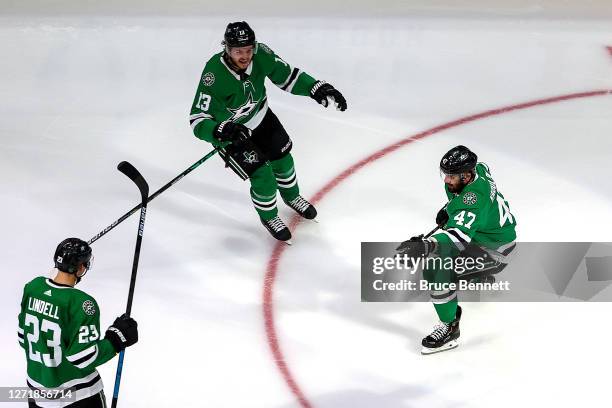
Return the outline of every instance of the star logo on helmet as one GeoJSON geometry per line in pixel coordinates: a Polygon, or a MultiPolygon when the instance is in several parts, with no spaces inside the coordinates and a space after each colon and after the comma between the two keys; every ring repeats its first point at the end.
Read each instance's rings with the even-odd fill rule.
{"type": "Polygon", "coordinates": [[[258,101],[254,101],[252,93],[249,93],[249,97],[245,103],[237,108],[227,108],[233,114],[227,121],[236,121],[242,118],[247,117],[251,114],[257,105],[258,101]]]}

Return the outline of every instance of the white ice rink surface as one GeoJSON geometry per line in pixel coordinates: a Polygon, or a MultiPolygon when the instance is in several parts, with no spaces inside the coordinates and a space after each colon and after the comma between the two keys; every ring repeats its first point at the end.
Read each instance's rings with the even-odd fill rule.
{"type": "MultiPolygon", "coordinates": [[[[460,348],[424,358],[419,353],[421,339],[437,320],[430,303],[360,303],[360,241],[398,241],[431,229],[436,212],[445,200],[437,166],[440,156],[456,143],[469,145],[489,167],[517,218],[520,241],[610,241],[612,124],[612,94],[567,100],[509,112],[454,127],[409,144],[354,173],[319,202],[320,224],[301,224],[294,232],[294,245],[283,252],[273,289],[275,327],[285,362],[305,399],[299,402],[277,368],[266,337],[262,304],[265,271],[275,243],[260,225],[249,201],[248,187],[213,158],[149,205],[132,316],[139,320],[140,342],[126,352],[120,399],[121,407],[315,407],[319,408],[428,407],[604,406],[609,399],[609,303],[465,303],[460,348]]],[[[248,16],[233,15],[212,18],[6,17],[0,20],[0,178],[2,269],[0,332],[1,355],[0,386],[20,386],[25,384],[25,359],[15,334],[22,286],[35,276],[50,273],[54,246],[66,236],[91,237],[138,202],[138,194],[132,183],[114,169],[124,159],[138,167],[155,191],[211,149],[193,136],[186,119],[204,61],[217,50],[226,22],[248,16]]],[[[310,99],[285,94],[269,85],[269,103],[293,138],[297,172],[303,194],[309,198],[343,170],[377,150],[435,126],[486,110],[572,93],[612,89],[612,20],[431,18],[267,18],[260,16],[249,19],[259,38],[289,62],[335,85],[348,98],[349,110],[343,113],[321,108],[310,99]]],[[[137,223],[135,215],[94,244],[95,267],[78,287],[95,296],[101,307],[103,331],[125,308],[137,223]]],[[[99,368],[110,400],[116,364],[115,360],[99,368]]],[[[288,220],[291,212],[281,205],[281,215],[288,220]]]]}

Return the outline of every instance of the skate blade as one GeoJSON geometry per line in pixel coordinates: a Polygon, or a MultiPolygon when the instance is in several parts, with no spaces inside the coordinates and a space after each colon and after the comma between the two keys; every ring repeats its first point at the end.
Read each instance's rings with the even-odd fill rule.
{"type": "Polygon", "coordinates": [[[420,354],[425,355],[434,354],[440,352],[452,349],[458,347],[459,343],[457,340],[453,340],[451,341],[445,345],[437,348],[433,348],[423,347],[420,354]]]}
{"type": "Polygon", "coordinates": [[[293,244],[291,238],[290,240],[282,241],[289,246],[293,246],[291,245],[293,244]]]}

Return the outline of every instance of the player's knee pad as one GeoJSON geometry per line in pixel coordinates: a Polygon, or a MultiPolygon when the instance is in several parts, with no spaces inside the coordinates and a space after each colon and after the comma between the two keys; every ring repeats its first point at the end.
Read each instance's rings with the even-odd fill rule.
{"type": "Polygon", "coordinates": [[[284,200],[289,201],[296,197],[299,193],[298,183],[293,160],[291,154],[287,154],[285,157],[271,162],[276,180],[284,200]],[[290,193],[290,197],[286,196],[290,193]]]}
{"type": "Polygon", "coordinates": [[[270,160],[275,174],[283,174],[289,172],[294,171],[294,161],[292,155],[288,152],[280,158],[274,160],[270,160]]]}
{"type": "Polygon", "coordinates": [[[449,269],[441,267],[435,267],[431,268],[423,268],[423,276],[425,280],[429,283],[449,283],[454,281],[454,277],[455,273],[452,269],[449,269]]]}
{"type": "Polygon", "coordinates": [[[434,283],[435,281],[435,271],[431,269],[423,269],[423,278],[429,283],[434,283]]]}
{"type": "Polygon", "coordinates": [[[256,169],[250,177],[251,187],[256,194],[267,196],[270,195],[275,195],[277,190],[277,185],[275,177],[273,171],[272,167],[269,163],[265,163],[265,164],[256,169]]]}

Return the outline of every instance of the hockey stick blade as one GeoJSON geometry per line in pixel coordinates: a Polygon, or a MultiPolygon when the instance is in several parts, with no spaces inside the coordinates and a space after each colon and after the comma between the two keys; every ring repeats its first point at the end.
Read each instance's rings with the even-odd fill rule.
{"type": "Polygon", "coordinates": [[[134,182],[137,186],[140,191],[144,202],[148,196],[149,190],[148,184],[144,178],[136,168],[130,163],[126,161],[123,161],[118,164],[117,169],[124,174],[134,182]]]}

